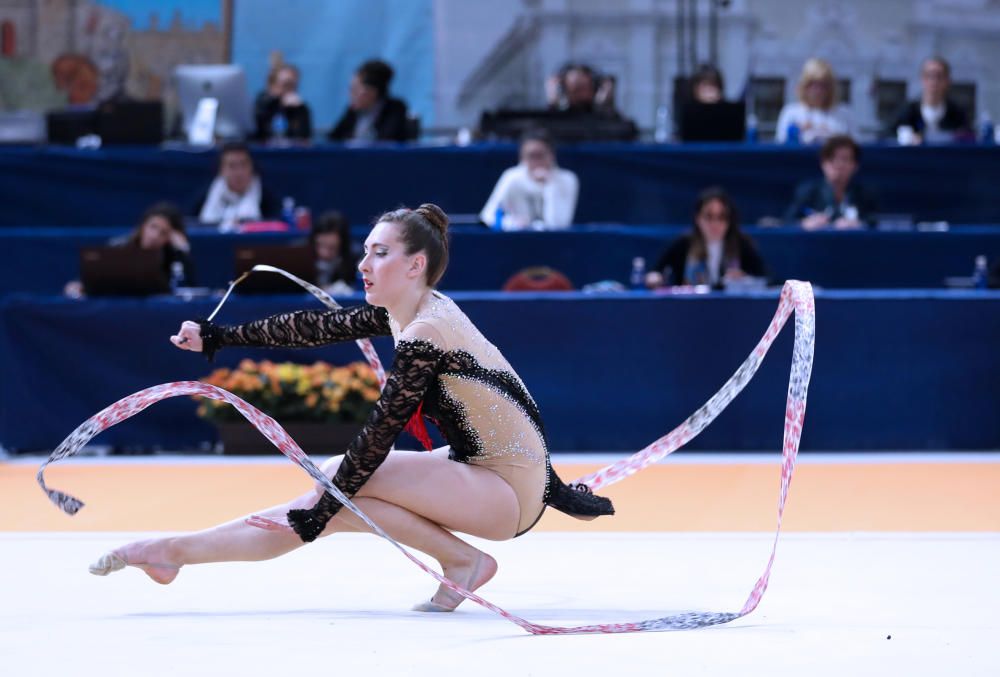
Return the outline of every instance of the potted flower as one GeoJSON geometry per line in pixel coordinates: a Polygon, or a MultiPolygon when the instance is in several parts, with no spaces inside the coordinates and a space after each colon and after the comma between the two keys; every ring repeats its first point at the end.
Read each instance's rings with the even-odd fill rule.
{"type": "MultiPolygon", "coordinates": [[[[309,365],[243,359],[235,369],[219,368],[201,381],[228,390],[277,420],[307,453],[326,454],[343,453],[360,428],[380,394],[376,377],[370,366],[361,361],[342,366],[334,366],[322,361],[309,365]]],[[[199,402],[198,415],[216,424],[225,454],[277,453],[275,447],[245,420],[237,410],[227,403],[207,398],[195,397],[199,402]]]]}

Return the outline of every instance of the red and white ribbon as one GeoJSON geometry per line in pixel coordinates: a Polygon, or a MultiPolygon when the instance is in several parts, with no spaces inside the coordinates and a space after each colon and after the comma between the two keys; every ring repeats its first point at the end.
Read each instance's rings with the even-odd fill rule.
{"type": "MultiPolygon", "coordinates": [[[[811,286],[807,282],[788,281],[782,290],[778,309],[764,336],[752,353],[720,390],[682,424],[641,451],[576,481],[595,489],[613,484],[657,461],[692,439],[711,423],[752,378],[768,350],[791,314],[795,312],[795,331],[792,363],[786,404],[783,450],[776,530],[771,553],[765,568],[739,612],[689,612],[636,622],[574,626],[552,626],[537,624],[510,613],[434,571],[393,539],[353,504],[317,467],[276,421],[231,393],[205,383],[188,381],[163,384],[140,391],[118,401],[84,422],[60,444],[38,470],[37,480],[50,499],[67,514],[74,514],[84,505],[79,499],[47,487],[43,479],[46,465],[75,454],[98,433],[136,414],[152,404],[168,397],[196,395],[229,402],[280,450],[369,526],[375,533],[388,541],[414,563],[446,587],[507,619],[533,634],[616,633],[689,629],[725,623],[748,614],[755,609],[766,590],[775,555],[782,518],[801,436],[815,344],[815,310],[811,286]]],[[[276,522],[256,525],[265,528],[281,527],[276,522]]]]}

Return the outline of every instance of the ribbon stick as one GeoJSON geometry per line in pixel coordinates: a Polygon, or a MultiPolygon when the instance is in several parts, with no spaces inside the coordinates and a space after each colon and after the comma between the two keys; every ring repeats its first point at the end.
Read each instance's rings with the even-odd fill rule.
{"type": "MultiPolygon", "coordinates": [[[[276,421],[228,391],[200,382],[185,381],[154,386],[119,400],[83,423],[65,439],[39,469],[37,480],[50,499],[67,514],[74,514],[84,505],[79,499],[47,487],[44,481],[44,470],[51,463],[75,454],[98,433],[138,413],[152,404],[166,398],[185,395],[198,395],[230,403],[286,456],[301,467],[339,501],[367,524],[375,533],[388,541],[414,563],[444,586],[514,623],[531,634],[602,634],[690,629],[726,623],[751,613],[758,605],[767,587],[774,559],[789,487],[800,442],[815,346],[815,310],[811,286],[806,282],[788,281],[782,290],[778,309],[764,336],[751,354],[717,393],[678,427],[637,453],[576,481],[595,489],[610,485],[639,471],[690,441],[714,420],[750,380],[790,315],[795,312],[795,330],[792,362],[787,397],[776,531],[768,563],[739,612],[688,612],[636,622],[571,626],[552,626],[533,623],[501,608],[434,571],[388,535],[339,490],[317,467],[276,421]]],[[[288,528],[282,524],[254,516],[247,521],[262,520],[254,525],[265,529],[288,528]]]]}

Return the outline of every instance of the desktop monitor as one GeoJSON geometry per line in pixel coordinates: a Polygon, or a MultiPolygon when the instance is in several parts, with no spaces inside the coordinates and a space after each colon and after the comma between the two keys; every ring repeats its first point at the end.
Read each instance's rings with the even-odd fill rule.
{"type": "Polygon", "coordinates": [[[184,134],[188,134],[200,100],[211,97],[219,102],[215,125],[215,135],[224,139],[244,138],[254,130],[252,108],[243,67],[233,64],[216,64],[212,65],[183,65],[175,67],[174,74],[181,111],[184,134]]]}

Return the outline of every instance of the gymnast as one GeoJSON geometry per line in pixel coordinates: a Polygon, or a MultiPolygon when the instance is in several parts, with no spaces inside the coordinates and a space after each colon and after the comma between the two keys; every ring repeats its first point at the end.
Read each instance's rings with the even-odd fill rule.
{"type": "MultiPolygon", "coordinates": [[[[458,532],[490,540],[504,540],[524,534],[536,524],[547,505],[583,520],[614,513],[610,500],[593,494],[586,485],[567,485],[553,472],[538,407],[510,365],[451,299],[434,289],[448,265],[448,218],[438,206],[426,203],[415,209],[400,209],[382,214],[367,237],[360,267],[367,304],[347,309],[296,311],[236,326],[220,326],[209,321],[185,322],[170,341],[180,349],[204,353],[210,360],[220,348],[231,346],[315,346],[376,336],[393,335],[395,359],[380,399],[345,454],[331,458],[321,467],[334,484],[394,539],[435,558],[447,578],[473,592],[489,581],[498,570],[495,559],[454,535],[458,532]],[[423,417],[433,420],[449,445],[427,453],[393,449],[397,437],[406,428],[428,443],[423,417]]],[[[244,517],[195,533],[129,543],[104,555],[89,568],[97,576],[135,565],[161,585],[172,582],[183,565],[228,561],[258,561],[278,557],[320,537],[337,532],[370,531],[369,527],[317,484],[317,489],[257,515],[272,523],[289,525],[289,529],[262,529],[244,517]]],[[[413,607],[418,611],[452,612],[465,598],[442,584],[430,599],[413,607]]]]}

